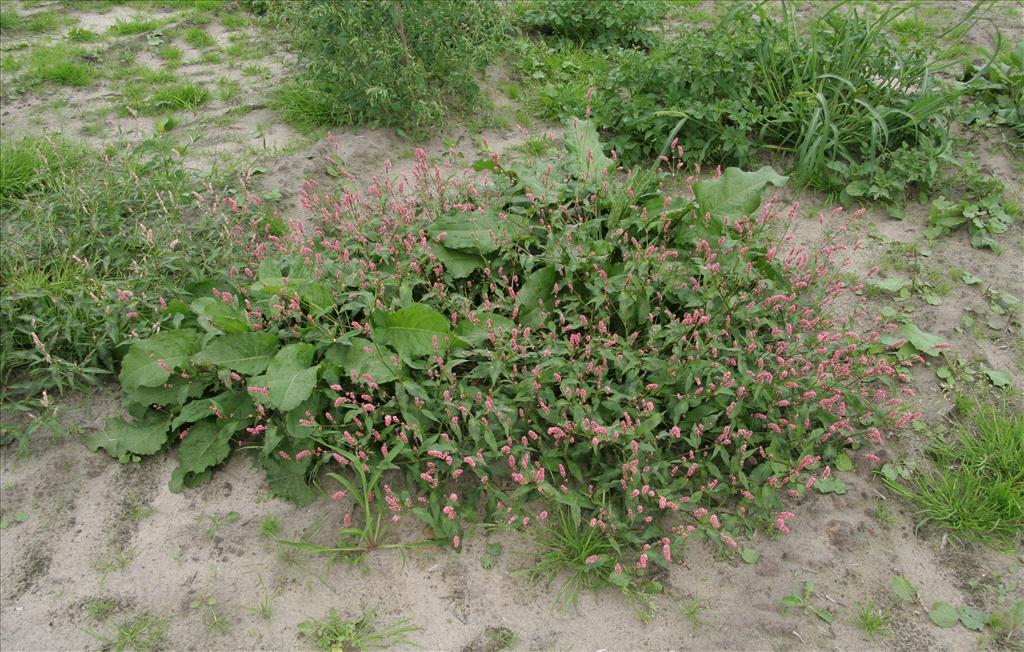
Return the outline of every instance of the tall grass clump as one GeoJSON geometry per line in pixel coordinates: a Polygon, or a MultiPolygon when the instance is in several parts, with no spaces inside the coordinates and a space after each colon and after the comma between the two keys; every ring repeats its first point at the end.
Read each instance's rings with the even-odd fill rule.
{"type": "Polygon", "coordinates": [[[313,482],[353,507],[341,523],[338,552],[381,548],[387,524],[410,515],[428,524],[438,542],[461,550],[466,525],[480,520],[508,528],[544,528],[550,515],[564,511],[548,542],[558,556],[581,566],[579,586],[592,586],[596,577],[627,589],[647,565],[679,561],[686,540],[706,540],[728,555],[738,548],[738,538],[759,529],[788,533],[789,501],[809,491],[838,491],[842,482],[833,473],[867,452],[885,433],[916,418],[899,407],[909,376],[889,352],[902,345],[895,327],[868,315],[838,316],[832,307],[861,289],[844,284],[840,271],[854,248],[840,239],[819,250],[789,245],[772,225],[793,216],[759,200],[766,185],[786,182],[769,168],[747,173],[734,168],[670,197],[659,188],[664,177],[654,168],[627,173],[607,156],[591,122],[569,123],[560,155],[531,163],[486,159],[475,164],[490,180],[430,168],[423,150],[409,179],[379,178],[364,193],[328,194],[310,183],[301,197],[317,221],[281,237],[265,238],[226,275],[179,299],[180,312],[156,334],[142,324],[118,374],[137,421],[113,420],[86,443],[124,459],[177,447],[179,465],[169,480],[174,491],[205,482],[237,443],[254,452],[275,493],[305,504],[316,498],[313,482]],[[581,541],[562,554],[560,540],[581,541]]]}
{"type": "Polygon", "coordinates": [[[472,105],[480,97],[477,77],[500,48],[507,21],[502,5],[492,1],[421,0],[337,3],[326,0],[311,0],[300,3],[288,3],[275,8],[292,28],[292,33],[308,71],[308,79],[293,85],[276,98],[275,105],[284,109],[286,117],[302,125],[352,124],[399,127],[416,131],[436,123],[452,109],[472,105]],[[299,94],[304,102],[289,106],[288,99],[299,94]]]}
{"type": "Polygon", "coordinates": [[[0,242],[0,381],[4,394],[12,397],[54,388],[63,389],[97,381],[98,377],[115,369],[133,325],[146,309],[136,305],[143,296],[154,301],[174,293],[223,264],[223,255],[231,246],[225,228],[205,217],[188,217],[196,183],[185,174],[180,159],[165,142],[153,140],[97,152],[58,138],[32,138],[4,144],[0,151],[0,212],[3,218],[0,242]]]}

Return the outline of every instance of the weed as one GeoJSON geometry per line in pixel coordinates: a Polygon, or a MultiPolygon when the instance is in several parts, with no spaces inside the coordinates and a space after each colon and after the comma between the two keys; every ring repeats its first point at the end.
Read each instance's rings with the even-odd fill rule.
{"type": "Polygon", "coordinates": [[[117,609],[117,603],[105,600],[97,599],[89,602],[86,606],[87,612],[90,618],[95,621],[100,622],[104,621],[113,611],[117,609]]]}
{"type": "Polygon", "coordinates": [[[203,86],[193,83],[187,83],[163,87],[157,90],[148,98],[148,109],[153,111],[176,110],[184,110],[195,111],[210,99],[210,91],[203,86]]]}
{"type": "Polygon", "coordinates": [[[42,11],[24,17],[21,27],[30,32],[39,33],[53,31],[58,27],[61,21],[59,14],[53,11],[42,11]]]}
{"type": "Polygon", "coordinates": [[[11,31],[20,27],[22,18],[18,13],[16,9],[4,7],[5,8],[0,8],[0,32],[6,32],[11,31]]]}
{"type": "Polygon", "coordinates": [[[131,565],[135,558],[136,552],[133,548],[126,550],[116,550],[108,557],[99,558],[95,563],[95,568],[105,577],[112,572],[124,570],[131,565]]]}
{"type": "Polygon", "coordinates": [[[168,66],[173,67],[180,66],[183,60],[183,51],[178,47],[171,45],[167,45],[160,48],[158,52],[159,56],[163,59],[168,66]]]}
{"type": "Polygon", "coordinates": [[[553,35],[597,47],[618,46],[647,48],[653,45],[656,39],[654,32],[650,29],[666,12],[668,4],[657,0],[606,0],[598,3],[587,0],[535,0],[519,6],[520,20],[524,27],[546,35],[553,35]]]}
{"type": "Polygon", "coordinates": [[[208,634],[226,634],[230,629],[230,624],[221,614],[217,608],[217,600],[210,596],[197,596],[190,604],[192,609],[203,611],[203,622],[208,634]]]}
{"type": "Polygon", "coordinates": [[[117,651],[134,650],[141,652],[155,649],[160,647],[164,644],[166,636],[167,620],[144,613],[132,619],[115,625],[113,633],[108,636],[98,635],[88,632],[92,637],[101,642],[109,649],[117,651]]]}
{"type": "Polygon", "coordinates": [[[262,520],[260,530],[261,535],[265,538],[274,539],[277,537],[280,529],[280,522],[278,518],[273,516],[267,516],[262,520]]]}
{"type": "Polygon", "coordinates": [[[677,606],[680,612],[690,625],[692,629],[697,630],[701,629],[705,624],[701,617],[702,613],[708,609],[708,601],[702,599],[690,598],[686,600],[677,602],[677,606]]]}
{"type": "Polygon", "coordinates": [[[223,78],[221,78],[216,81],[218,99],[223,102],[229,102],[237,98],[241,91],[242,86],[240,82],[223,78]]]}
{"type": "Polygon", "coordinates": [[[1015,601],[1005,607],[997,609],[990,613],[987,624],[991,638],[998,645],[1008,649],[1020,649],[1024,644],[1024,601],[1015,601]]]}
{"type": "Polygon", "coordinates": [[[342,620],[333,608],[326,620],[310,619],[299,625],[299,633],[310,640],[322,650],[359,650],[400,645],[416,645],[406,635],[421,630],[406,619],[401,620],[381,630],[377,627],[375,614],[369,612],[354,620],[342,620]]]}
{"type": "Polygon", "coordinates": [[[102,37],[97,33],[84,28],[77,28],[77,27],[70,30],[67,35],[68,39],[74,42],[83,43],[89,43],[98,41],[102,37]]]}
{"type": "Polygon", "coordinates": [[[242,74],[246,76],[265,76],[269,72],[267,68],[258,64],[247,64],[242,70],[242,74]]]}
{"type": "Polygon", "coordinates": [[[785,596],[782,601],[784,610],[787,609],[797,608],[815,616],[826,623],[832,623],[835,617],[831,611],[819,607],[814,604],[815,591],[814,584],[811,580],[807,580],[804,585],[802,592],[798,592],[785,596]]]}
{"type": "Polygon", "coordinates": [[[314,91],[303,94],[304,101],[319,106],[300,115],[285,113],[288,118],[300,117],[299,126],[328,126],[336,123],[410,127],[416,131],[436,122],[452,107],[473,105],[480,92],[475,76],[494,57],[507,26],[506,15],[499,3],[486,0],[470,3],[453,0],[409,0],[405,2],[364,3],[338,3],[320,0],[309,5],[287,4],[288,23],[294,26],[294,39],[311,73],[310,79],[289,89],[294,96],[296,88],[310,88],[314,91]]]}
{"type": "Polygon", "coordinates": [[[916,473],[907,481],[886,477],[886,483],[891,490],[909,500],[916,506],[920,525],[934,524],[945,528],[957,537],[978,541],[1003,549],[1011,549],[1018,544],[1024,530],[1024,467],[1019,463],[1024,457],[1024,415],[1011,413],[1007,407],[988,401],[959,398],[957,403],[959,414],[948,431],[933,438],[927,450],[934,461],[933,470],[916,473]]]}
{"type": "Polygon", "coordinates": [[[161,26],[161,22],[154,19],[146,19],[138,17],[132,20],[119,19],[112,25],[108,28],[107,33],[114,36],[131,36],[141,34],[155,30],[161,26]]]}
{"type": "Polygon", "coordinates": [[[887,636],[889,633],[892,616],[886,609],[877,605],[871,600],[866,600],[856,605],[856,621],[858,625],[868,638],[872,639],[887,636]]]}
{"type": "Polygon", "coordinates": [[[228,30],[236,30],[244,28],[249,25],[249,19],[244,16],[237,14],[228,14],[221,17],[220,20],[221,24],[228,30]]]}
{"type": "Polygon", "coordinates": [[[515,646],[518,641],[518,635],[512,630],[505,627],[487,627],[481,637],[487,642],[486,649],[495,652],[500,652],[511,649],[515,646]]]}
{"type": "Polygon", "coordinates": [[[190,28],[185,31],[182,37],[184,41],[193,47],[199,49],[204,49],[216,45],[216,39],[204,30],[199,28],[190,28]]]}
{"type": "Polygon", "coordinates": [[[233,511],[223,515],[207,515],[206,517],[211,523],[210,527],[205,530],[204,535],[204,539],[211,540],[215,537],[217,530],[225,525],[236,522],[240,519],[240,513],[233,511]]]}
{"type": "Polygon", "coordinates": [[[84,62],[80,58],[82,50],[63,46],[35,47],[30,56],[27,68],[24,72],[22,77],[28,84],[50,83],[74,87],[82,87],[91,85],[98,74],[97,69],[92,64],[84,62]]]}

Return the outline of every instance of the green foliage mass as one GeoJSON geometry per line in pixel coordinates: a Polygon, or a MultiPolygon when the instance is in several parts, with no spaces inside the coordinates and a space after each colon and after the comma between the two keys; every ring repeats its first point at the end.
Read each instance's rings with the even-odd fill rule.
{"type": "Polygon", "coordinates": [[[753,173],[734,170],[695,185],[695,201],[663,194],[656,169],[618,175],[591,122],[569,123],[561,156],[532,163],[483,160],[475,168],[492,174],[485,187],[440,180],[422,162],[415,190],[383,186],[365,195],[349,195],[324,213],[316,238],[267,240],[225,281],[208,284],[168,305],[175,318],[158,334],[133,344],[119,373],[135,422],[116,421],[89,442],[127,460],[152,452],[154,437],[177,449],[179,465],[170,482],[175,491],[203,482],[238,444],[254,452],[275,493],[303,503],[316,497],[308,482],[339,482],[353,492],[352,465],[357,466],[361,495],[380,498],[363,506],[367,522],[411,513],[430,525],[438,539],[460,547],[464,521],[481,518],[520,526],[563,508],[571,522],[588,524],[615,554],[582,561],[619,580],[614,557],[647,542],[657,546],[639,559],[667,563],[671,547],[689,537],[705,537],[728,552],[737,546],[734,538],[766,525],[785,530],[780,491],[838,490],[827,465],[852,466],[843,452],[899,415],[897,408],[874,409],[889,386],[909,379],[884,356],[891,344],[828,316],[825,308],[842,290],[828,253],[780,252],[766,228],[776,210],[757,211],[763,188],[787,181],[768,168],[753,173]],[[391,468],[383,489],[376,483],[391,468]]]}
{"type": "Polygon", "coordinates": [[[480,98],[477,77],[500,48],[500,38],[507,28],[507,17],[499,4],[490,0],[421,0],[369,2],[335,2],[328,0],[309,0],[283,4],[278,9],[292,29],[293,37],[308,70],[308,79],[285,86],[275,102],[289,120],[303,126],[356,125],[399,127],[414,131],[437,122],[451,110],[473,104],[480,98]]]}
{"type": "Polygon", "coordinates": [[[666,4],[657,0],[608,0],[597,2],[586,0],[535,0],[519,5],[520,23],[526,28],[542,34],[563,37],[581,44],[597,46],[650,47],[657,38],[650,29],[666,11],[666,4]]]}

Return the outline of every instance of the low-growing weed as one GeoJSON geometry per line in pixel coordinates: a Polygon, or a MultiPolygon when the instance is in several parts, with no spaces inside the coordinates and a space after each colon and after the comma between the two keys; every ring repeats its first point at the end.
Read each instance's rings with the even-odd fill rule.
{"type": "Polygon", "coordinates": [[[659,0],[607,0],[596,2],[589,0],[531,0],[517,6],[519,22],[526,28],[544,35],[552,35],[596,47],[620,46],[627,47],[650,47],[656,40],[655,32],[651,29],[668,9],[668,4],[659,0]]]}
{"type": "Polygon", "coordinates": [[[155,30],[161,26],[161,22],[155,19],[147,19],[139,17],[132,20],[119,19],[112,25],[108,28],[107,33],[114,36],[131,36],[141,34],[155,30]]]}
{"type": "Polygon", "coordinates": [[[1024,467],[1020,463],[1024,456],[1024,416],[1013,413],[1009,407],[991,401],[962,398],[957,401],[958,415],[946,431],[933,437],[927,451],[934,463],[933,469],[918,472],[905,481],[895,478],[885,477],[887,487],[916,505],[920,525],[933,524],[944,528],[956,537],[982,542],[1003,549],[1011,549],[1019,544],[1024,530],[1024,467]]]}
{"type": "Polygon", "coordinates": [[[233,511],[223,515],[207,515],[206,518],[210,521],[210,525],[204,532],[204,538],[211,541],[216,535],[218,529],[228,524],[236,522],[240,519],[240,513],[233,511]]]}
{"type": "Polygon", "coordinates": [[[157,89],[148,99],[147,109],[158,112],[168,110],[184,110],[195,111],[210,99],[210,91],[202,85],[191,83],[184,83],[165,87],[157,89]]]}
{"type": "Polygon", "coordinates": [[[873,600],[868,599],[856,605],[856,620],[857,624],[867,637],[871,639],[888,636],[890,632],[890,625],[892,618],[891,613],[883,607],[878,606],[873,600]]]}
{"type": "Polygon", "coordinates": [[[112,612],[117,609],[118,604],[107,600],[97,599],[91,601],[85,606],[90,619],[99,622],[105,621],[112,612]]]}
{"type": "Polygon", "coordinates": [[[164,618],[160,618],[144,613],[135,618],[116,624],[112,633],[108,635],[99,635],[89,632],[91,636],[102,643],[109,649],[117,651],[133,650],[142,652],[159,648],[165,643],[168,621],[164,618]]]}
{"type": "Polygon", "coordinates": [[[320,649],[329,651],[340,650],[362,650],[400,645],[416,646],[407,636],[421,629],[406,618],[382,629],[378,626],[375,614],[370,612],[352,620],[343,620],[333,608],[325,620],[309,619],[299,625],[299,634],[308,639],[320,649]]]}
{"type": "Polygon", "coordinates": [[[791,594],[784,597],[782,603],[784,609],[800,609],[805,612],[813,615],[826,623],[832,623],[836,616],[829,610],[814,605],[815,591],[814,583],[808,579],[804,584],[802,591],[791,594]]]}
{"type": "Polygon", "coordinates": [[[160,48],[158,52],[159,56],[165,61],[166,65],[173,67],[181,66],[183,59],[183,52],[181,48],[171,45],[167,45],[160,48]]]}
{"type": "Polygon", "coordinates": [[[202,620],[208,634],[226,634],[230,629],[230,624],[222,615],[217,606],[217,601],[214,597],[201,595],[194,598],[190,603],[191,609],[202,611],[202,620]]]}
{"type": "Polygon", "coordinates": [[[279,519],[273,516],[267,516],[262,520],[260,530],[261,535],[265,538],[274,539],[276,538],[280,530],[280,523],[279,519]]]}
{"type": "Polygon", "coordinates": [[[101,35],[88,29],[75,27],[68,32],[67,37],[70,41],[82,43],[88,43],[95,42],[101,39],[101,35]]]}
{"type": "Polygon", "coordinates": [[[199,49],[204,49],[216,45],[216,39],[207,32],[200,28],[188,28],[182,36],[182,40],[193,47],[199,49]]]}
{"type": "Polygon", "coordinates": [[[67,46],[35,47],[30,56],[27,67],[19,78],[19,82],[30,84],[52,83],[65,86],[82,87],[91,85],[98,75],[96,67],[81,58],[82,50],[67,46]]]}

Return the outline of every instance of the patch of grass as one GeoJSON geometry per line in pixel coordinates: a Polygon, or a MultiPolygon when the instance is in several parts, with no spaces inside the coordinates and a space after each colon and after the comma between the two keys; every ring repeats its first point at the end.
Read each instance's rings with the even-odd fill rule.
{"type": "Polygon", "coordinates": [[[144,613],[132,619],[116,625],[112,634],[105,636],[89,633],[97,640],[105,644],[107,648],[119,651],[129,650],[146,651],[161,647],[165,641],[166,637],[167,620],[144,613]]]}
{"type": "Polygon", "coordinates": [[[269,72],[266,67],[258,64],[247,64],[242,70],[242,74],[246,76],[258,76],[267,74],[269,72]]]}
{"type": "Polygon", "coordinates": [[[99,622],[103,621],[117,608],[116,604],[107,600],[97,599],[89,602],[86,606],[87,613],[92,620],[99,622]]]}
{"type": "Polygon", "coordinates": [[[228,14],[221,17],[220,20],[221,24],[228,30],[239,30],[249,25],[249,19],[244,16],[237,14],[228,14]]]}
{"type": "Polygon", "coordinates": [[[888,636],[890,632],[890,625],[892,618],[891,614],[885,609],[875,604],[873,600],[868,599],[856,605],[856,623],[869,639],[873,639],[888,636]]]}
{"type": "Polygon", "coordinates": [[[332,99],[330,95],[310,84],[299,81],[292,81],[284,84],[271,95],[269,106],[281,113],[285,121],[301,130],[309,131],[318,128],[337,124],[343,120],[343,112],[332,99]]]}
{"type": "Polygon", "coordinates": [[[239,96],[242,87],[240,82],[225,78],[221,78],[216,81],[218,99],[224,102],[231,101],[239,96]]]}
{"type": "Polygon", "coordinates": [[[137,17],[131,20],[120,19],[108,28],[107,33],[114,36],[130,36],[137,35],[152,31],[160,27],[162,23],[158,20],[154,19],[148,19],[141,17],[137,17]]]}
{"type": "Polygon", "coordinates": [[[694,630],[699,630],[705,625],[705,621],[701,617],[702,613],[708,609],[708,601],[695,598],[690,598],[684,601],[680,601],[677,605],[680,612],[689,623],[694,630]]]}
{"type": "Polygon", "coordinates": [[[90,30],[76,27],[72,29],[68,32],[67,37],[71,42],[89,43],[98,41],[101,37],[101,35],[90,30]]]}
{"type": "Polygon", "coordinates": [[[38,33],[53,31],[59,26],[61,22],[60,15],[54,11],[44,11],[23,17],[21,27],[29,32],[38,33]]]}
{"type": "Polygon", "coordinates": [[[594,562],[616,558],[616,552],[611,541],[597,529],[578,523],[567,510],[561,510],[551,517],[547,526],[536,530],[534,539],[538,549],[539,558],[535,564],[521,571],[535,581],[543,581],[547,587],[556,579],[566,576],[557,594],[558,599],[567,605],[575,605],[582,590],[594,590],[611,585],[608,580],[609,570],[606,564],[594,562]]]}
{"type": "Polygon", "coordinates": [[[184,110],[195,111],[210,99],[210,91],[203,86],[193,83],[184,83],[161,88],[155,91],[149,98],[147,108],[156,112],[167,110],[184,110]]]}
{"type": "Polygon", "coordinates": [[[992,401],[961,398],[957,400],[958,414],[948,431],[934,437],[927,450],[934,463],[933,469],[916,473],[907,483],[886,479],[886,483],[893,491],[909,500],[916,506],[920,525],[933,524],[946,529],[955,537],[984,543],[999,549],[1010,550],[1019,545],[1024,529],[1024,441],[1024,415],[1011,412],[1010,408],[992,401]]]}
{"type": "Polygon", "coordinates": [[[351,620],[342,620],[333,608],[325,620],[309,619],[299,625],[299,634],[308,639],[321,650],[358,650],[399,645],[415,646],[413,642],[406,636],[421,629],[406,619],[402,620],[380,630],[374,613],[370,612],[351,620]]]}
{"type": "Polygon", "coordinates": [[[75,87],[83,87],[91,85],[96,79],[98,72],[95,66],[80,59],[82,52],[78,49],[60,46],[38,47],[32,50],[27,68],[23,74],[24,80],[30,84],[51,83],[59,85],[75,87]]]}
{"type": "Polygon", "coordinates": [[[280,528],[280,520],[272,516],[267,516],[262,521],[260,530],[261,536],[271,539],[277,538],[280,528]]]}
{"type": "Polygon", "coordinates": [[[168,66],[172,67],[176,67],[180,66],[183,60],[183,52],[181,48],[171,45],[161,46],[158,52],[159,56],[163,59],[168,66]]]}
{"type": "Polygon", "coordinates": [[[24,196],[37,180],[36,170],[42,165],[38,153],[26,141],[16,144],[0,143],[0,206],[7,202],[24,196]]]}
{"type": "Polygon", "coordinates": [[[204,49],[216,45],[216,41],[212,35],[200,28],[190,28],[185,31],[182,38],[185,42],[198,49],[204,49]]]}
{"type": "Polygon", "coordinates": [[[0,32],[9,31],[16,29],[20,26],[21,18],[16,9],[4,7],[5,8],[0,8],[0,32]]]}

